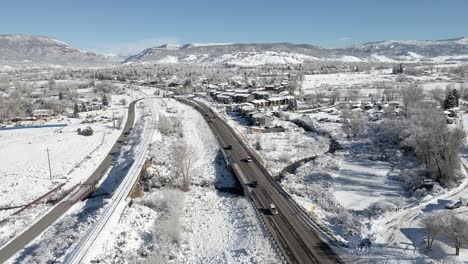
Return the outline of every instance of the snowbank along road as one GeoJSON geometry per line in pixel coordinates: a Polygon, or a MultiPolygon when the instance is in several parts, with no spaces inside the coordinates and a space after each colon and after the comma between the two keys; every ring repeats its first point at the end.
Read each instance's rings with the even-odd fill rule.
{"type": "Polygon", "coordinates": [[[127,198],[138,180],[140,175],[141,170],[147,158],[149,146],[152,140],[153,135],[156,128],[157,114],[155,107],[152,104],[151,111],[151,121],[146,123],[143,140],[138,146],[134,160],[131,167],[122,182],[114,193],[109,204],[106,207],[100,218],[94,223],[72,252],[66,257],[65,262],[68,263],[83,263],[88,262],[87,256],[88,257],[90,249],[97,244],[98,237],[102,238],[105,231],[108,231],[110,227],[114,224],[116,219],[118,220],[122,214],[128,202],[127,198]]]}
{"type": "Polygon", "coordinates": [[[96,185],[109,168],[112,162],[114,153],[118,152],[128,134],[133,127],[135,118],[135,105],[140,99],[129,104],[128,117],[123,130],[117,141],[113,146],[109,153],[90,177],[82,184],[69,196],[63,201],[58,204],[51,210],[44,215],[36,222],[14,239],[5,245],[0,250],[0,264],[6,261],[11,257],[22,249],[37,237],[64,214],[66,212],[78,201],[85,198],[94,191],[96,185]]]}
{"type": "Polygon", "coordinates": [[[218,140],[220,145],[225,148],[225,151],[230,163],[234,165],[234,169],[244,188],[244,192],[252,201],[259,213],[259,215],[267,230],[271,235],[285,261],[289,263],[343,263],[341,259],[323,239],[324,234],[312,224],[310,220],[285,191],[277,184],[273,178],[256,159],[249,150],[242,142],[228,124],[217,116],[211,109],[204,104],[183,99],[178,100],[193,107],[205,116],[208,123],[218,140]],[[269,204],[274,204],[278,210],[278,214],[272,214],[269,209],[269,204]],[[258,185],[254,187],[251,182],[257,181],[258,185]],[[251,158],[251,162],[246,161],[247,156],[251,158]]]}

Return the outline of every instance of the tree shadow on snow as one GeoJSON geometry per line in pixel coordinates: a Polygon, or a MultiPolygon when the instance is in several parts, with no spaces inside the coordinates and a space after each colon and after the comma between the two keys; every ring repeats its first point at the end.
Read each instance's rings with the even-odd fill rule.
{"type": "Polygon", "coordinates": [[[436,210],[444,209],[446,205],[450,204],[453,201],[442,199],[438,199],[436,204],[432,203],[426,205],[422,210],[424,212],[433,212],[436,210]]]}

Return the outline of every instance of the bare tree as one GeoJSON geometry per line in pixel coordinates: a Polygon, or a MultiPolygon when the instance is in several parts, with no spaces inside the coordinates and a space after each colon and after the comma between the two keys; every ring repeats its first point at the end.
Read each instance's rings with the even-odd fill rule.
{"type": "Polygon", "coordinates": [[[431,170],[435,174],[435,178],[439,179],[445,183],[449,184],[454,181],[459,174],[460,166],[460,160],[458,154],[460,149],[463,144],[465,136],[465,132],[457,128],[449,129],[446,123],[445,116],[436,109],[426,105],[422,104],[410,112],[410,120],[412,125],[409,129],[410,135],[404,142],[413,149],[416,155],[421,161],[425,163],[427,168],[431,170]]]}
{"type": "Polygon", "coordinates": [[[294,95],[297,89],[300,85],[299,85],[297,76],[291,76],[288,81],[288,86],[287,86],[289,94],[292,95],[294,95]]]}
{"type": "Polygon", "coordinates": [[[428,249],[432,248],[433,241],[435,240],[436,236],[440,234],[442,232],[442,228],[443,222],[440,221],[444,219],[443,218],[440,214],[432,214],[423,219],[422,223],[426,231],[427,240],[426,243],[428,249]]]}
{"type": "Polygon", "coordinates": [[[54,79],[49,79],[48,82],[49,89],[51,90],[55,89],[56,85],[56,83],[54,79]]]}
{"type": "Polygon", "coordinates": [[[443,213],[439,216],[442,219],[438,220],[442,223],[441,230],[455,243],[456,255],[460,255],[460,249],[462,244],[468,242],[468,224],[466,220],[456,215],[452,211],[447,213],[443,213]]]}
{"type": "Polygon", "coordinates": [[[359,111],[354,111],[350,109],[345,109],[341,112],[343,112],[343,125],[342,127],[348,138],[362,136],[366,131],[367,127],[365,118],[363,114],[359,111]]]}
{"type": "Polygon", "coordinates": [[[429,92],[434,100],[438,102],[441,106],[443,104],[445,97],[445,92],[441,87],[430,90],[429,92]]]}
{"type": "Polygon", "coordinates": [[[173,155],[173,164],[175,171],[178,176],[182,178],[182,185],[181,187],[183,191],[187,191],[190,189],[191,179],[191,175],[195,161],[195,154],[192,146],[183,141],[181,141],[174,146],[173,155]]]}
{"type": "Polygon", "coordinates": [[[115,118],[117,123],[116,125],[116,129],[120,130],[121,129],[124,122],[123,122],[124,120],[124,116],[123,115],[119,115],[115,118]]]}
{"type": "Polygon", "coordinates": [[[423,88],[419,86],[414,86],[416,87],[412,87],[402,88],[400,91],[401,97],[402,95],[403,102],[405,109],[406,110],[411,107],[418,105],[424,98],[424,92],[423,88]]]}

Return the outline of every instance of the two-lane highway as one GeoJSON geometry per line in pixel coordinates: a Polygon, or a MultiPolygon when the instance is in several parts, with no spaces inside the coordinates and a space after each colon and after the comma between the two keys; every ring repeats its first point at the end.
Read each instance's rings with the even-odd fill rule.
{"type": "Polygon", "coordinates": [[[99,166],[87,180],[83,183],[70,195],[63,201],[59,203],[51,210],[45,214],[36,222],[15,238],[2,247],[0,249],[0,263],[6,262],[10,258],[25,247],[32,241],[38,237],[51,225],[63,215],[78,201],[85,198],[94,191],[95,187],[103,176],[108,170],[112,163],[114,155],[113,154],[118,152],[123,144],[125,139],[133,127],[135,120],[135,104],[142,99],[138,99],[129,104],[128,111],[127,120],[120,136],[109,152],[99,166]]]}
{"type": "Polygon", "coordinates": [[[221,119],[208,107],[204,104],[179,98],[180,101],[196,108],[207,120],[210,127],[214,133],[223,148],[231,144],[232,148],[224,150],[230,162],[243,176],[240,180],[245,190],[245,193],[249,195],[254,204],[260,211],[264,220],[266,227],[275,240],[287,262],[292,263],[342,263],[342,261],[326,242],[322,238],[319,234],[320,230],[315,229],[310,223],[304,214],[273,178],[256,159],[250,152],[233,130],[225,121],[221,119]],[[271,215],[269,212],[269,204],[274,203],[278,209],[278,215],[271,215]],[[250,184],[254,180],[258,181],[258,186],[254,187],[250,184]],[[245,157],[251,157],[253,162],[246,162],[245,157]]]}

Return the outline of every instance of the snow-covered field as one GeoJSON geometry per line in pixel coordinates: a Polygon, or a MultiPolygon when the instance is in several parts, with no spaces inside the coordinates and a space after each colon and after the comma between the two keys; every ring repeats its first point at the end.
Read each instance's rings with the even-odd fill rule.
{"type": "Polygon", "coordinates": [[[373,161],[367,160],[363,162],[354,160],[349,157],[344,159],[340,163],[340,168],[332,174],[335,190],[335,195],[338,201],[347,209],[360,210],[364,209],[373,203],[386,198],[397,197],[404,194],[402,188],[398,182],[389,179],[388,174],[391,169],[391,164],[386,162],[378,161],[373,161]]]}
{"type": "MultiPolygon", "coordinates": [[[[8,219],[13,220],[0,226],[1,233],[0,238],[0,244],[3,244],[47,210],[52,204],[39,204],[10,219],[10,215],[23,206],[33,201],[61,183],[65,183],[64,190],[69,189],[89,177],[113,145],[120,134],[122,130],[114,129],[111,122],[112,112],[110,109],[90,112],[85,113],[99,118],[106,117],[103,121],[89,124],[80,124],[85,118],[71,118],[61,117],[57,120],[52,120],[48,123],[61,123],[69,125],[62,128],[37,128],[0,131],[0,179],[3,183],[0,187],[0,207],[5,208],[20,206],[9,210],[0,210],[0,219],[8,219]],[[82,136],[77,134],[76,129],[91,126],[95,133],[91,136],[82,136]],[[50,179],[47,154],[46,149],[49,149],[51,163],[52,179],[50,179]]],[[[116,116],[123,115],[125,123],[127,111],[122,105],[113,109],[116,116]]]]}
{"type": "Polygon", "coordinates": [[[325,74],[306,75],[302,84],[302,88],[305,94],[312,94],[318,92],[324,92],[339,91],[342,93],[351,88],[359,91],[362,96],[367,96],[372,93],[375,94],[381,94],[383,90],[387,88],[402,87],[409,85],[420,85],[424,89],[428,91],[437,88],[445,89],[445,88],[449,83],[455,88],[466,87],[466,84],[457,83],[442,73],[436,73],[429,75],[416,76],[410,75],[403,75],[407,80],[403,82],[397,79],[403,77],[401,76],[391,74],[391,69],[387,69],[383,70],[372,70],[364,72],[352,72],[325,74]]]}
{"type": "Polygon", "coordinates": [[[275,251],[257,220],[254,210],[244,197],[217,191],[214,187],[215,182],[223,186],[231,186],[233,182],[232,175],[224,168],[219,156],[219,147],[214,136],[202,116],[193,109],[172,100],[158,100],[157,104],[160,114],[174,119],[180,117],[182,122],[181,132],[167,136],[157,131],[153,145],[154,165],[151,171],[156,179],[158,188],[152,188],[141,198],[136,199],[132,206],[128,207],[119,223],[94,259],[106,262],[132,263],[146,261],[160,263],[277,263],[277,257],[275,251]],[[178,181],[170,165],[173,146],[183,139],[194,148],[195,160],[192,181],[192,186],[187,193],[177,190],[178,181]]]}
{"type": "Polygon", "coordinates": [[[143,129],[143,119],[147,117],[146,111],[137,106],[136,109],[136,118],[137,122],[128,139],[128,144],[123,146],[120,155],[113,164],[110,169],[103,177],[95,193],[96,197],[77,203],[63,216],[47,229],[29,245],[10,260],[13,263],[44,263],[49,262],[62,263],[67,255],[69,254],[76,244],[85,234],[88,229],[100,216],[104,208],[108,203],[109,196],[105,194],[113,192],[121,181],[132,162],[133,152],[140,142],[143,129]]]}
{"type": "Polygon", "coordinates": [[[337,87],[348,87],[354,85],[369,85],[373,84],[377,82],[391,82],[395,80],[396,75],[391,75],[391,71],[386,70],[384,71],[372,71],[368,73],[364,72],[352,73],[344,73],[324,74],[306,75],[302,86],[306,93],[310,93],[315,91],[315,88],[320,87],[328,86],[337,87]]]}

